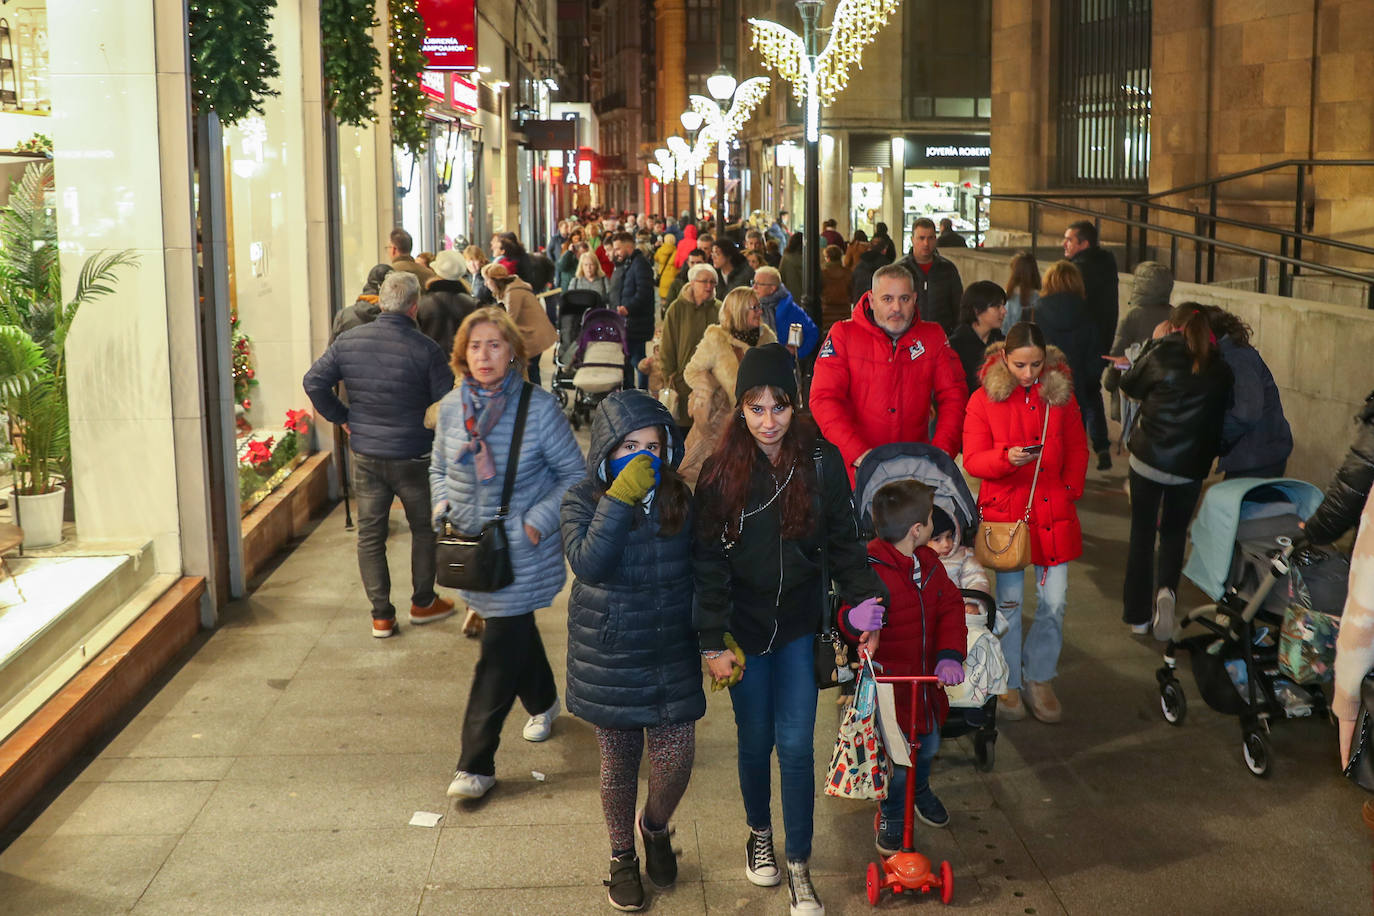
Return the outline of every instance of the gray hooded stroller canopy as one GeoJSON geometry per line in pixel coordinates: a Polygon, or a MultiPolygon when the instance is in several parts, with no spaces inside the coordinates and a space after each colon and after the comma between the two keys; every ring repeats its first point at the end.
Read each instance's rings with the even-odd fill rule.
{"type": "Polygon", "coordinates": [[[874,532],[871,514],[872,501],[878,490],[887,483],[900,480],[916,480],[929,486],[934,490],[935,505],[947,513],[957,526],[956,539],[962,542],[975,525],[977,517],[976,503],[959,468],[951,457],[938,447],[925,443],[893,443],[874,448],[860,465],[855,478],[856,513],[861,531],[870,539],[874,532]]]}

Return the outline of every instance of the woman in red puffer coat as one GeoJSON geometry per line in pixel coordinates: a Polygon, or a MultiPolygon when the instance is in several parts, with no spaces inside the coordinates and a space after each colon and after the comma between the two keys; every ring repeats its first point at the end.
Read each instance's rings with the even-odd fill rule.
{"type": "Polygon", "coordinates": [[[1062,351],[1047,346],[1038,326],[1022,322],[1012,328],[1003,344],[989,348],[980,388],[969,398],[963,430],[964,468],[980,481],[978,501],[983,520],[1010,522],[1023,518],[1030,500],[1037,456],[1026,447],[1044,445],[1030,516],[1030,542],[1039,602],[1035,620],[1021,645],[1024,571],[997,573],[996,589],[998,605],[996,627],[1009,667],[1008,690],[999,700],[999,713],[1003,719],[1024,719],[1026,707],[1042,722],[1059,722],[1063,712],[1051,685],[1063,641],[1063,621],[1067,598],[1067,564],[1082,554],[1082,534],[1074,503],[1083,495],[1088,458],[1088,444],[1073,391],[1072,377],[1062,351]],[[1024,693],[1018,692],[1025,669],[1024,693]]]}

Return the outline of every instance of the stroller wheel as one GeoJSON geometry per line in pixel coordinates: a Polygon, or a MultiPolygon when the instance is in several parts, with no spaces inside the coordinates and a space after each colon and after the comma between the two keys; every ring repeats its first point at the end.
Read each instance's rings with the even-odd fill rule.
{"type": "Polygon", "coordinates": [[[559,387],[561,388],[556,388],[555,392],[560,408],[561,409],[566,411],[568,404],[568,395],[566,389],[559,387]]]}
{"type": "Polygon", "coordinates": [[[1261,730],[1252,728],[1246,731],[1243,737],[1242,752],[1245,765],[1251,774],[1261,778],[1266,778],[1272,774],[1272,747],[1268,739],[1261,730]]]}
{"type": "Polygon", "coordinates": [[[996,737],[979,734],[975,734],[974,739],[975,765],[980,772],[990,772],[994,769],[995,757],[995,749],[996,737]]]}
{"type": "Polygon", "coordinates": [[[1186,716],[1187,710],[1186,698],[1180,683],[1177,679],[1171,678],[1162,683],[1160,689],[1161,710],[1165,720],[1170,724],[1176,726],[1181,726],[1186,716]]]}

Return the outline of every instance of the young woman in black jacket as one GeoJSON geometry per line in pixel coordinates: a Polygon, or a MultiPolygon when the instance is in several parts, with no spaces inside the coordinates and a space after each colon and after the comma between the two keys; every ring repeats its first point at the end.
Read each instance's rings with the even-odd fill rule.
{"type": "Polygon", "coordinates": [[[600,788],[612,849],[608,898],[617,910],[638,910],[645,904],[634,833],[643,841],[647,875],[657,888],[674,884],[678,867],[669,841],[668,822],[687,787],[693,763],[695,721],[706,712],[696,634],[692,619],[693,583],[692,552],[693,512],[691,492],[676,470],[683,453],[682,437],[667,409],[645,392],[633,389],[615,393],[601,403],[593,416],[587,478],[570,488],[562,503],[561,526],[564,547],[574,578],[568,606],[567,709],[594,727],[601,755],[600,788]],[[638,772],[646,738],[651,764],[646,805],[636,819],[638,772]]]}
{"type": "Polygon", "coordinates": [[[696,619],[701,651],[717,684],[729,684],[737,729],[739,778],[750,835],[746,845],[746,875],[757,886],[775,886],[783,878],[774,857],[770,813],[771,758],[776,739],[792,913],[819,913],[823,910],[809,876],[815,787],[813,749],[817,695],[813,659],[816,632],[829,609],[821,574],[822,554],[840,596],[853,607],[847,614],[857,630],[873,631],[881,622],[882,583],[870,568],[854,520],[851,489],[840,451],[820,437],[813,420],[797,407],[797,384],[790,353],[778,343],[747,350],[737,373],[734,414],[715,452],[704,464],[697,488],[698,537],[695,543],[696,619]],[[744,653],[742,664],[726,647],[727,630],[744,653]]]}
{"type": "Polygon", "coordinates": [[[1142,404],[1127,446],[1130,452],[1131,535],[1123,592],[1124,619],[1139,636],[1150,630],[1152,600],[1154,638],[1166,641],[1172,633],[1176,595],[1186,543],[1187,528],[1201,493],[1202,484],[1221,448],[1222,422],[1232,398],[1233,375],[1217,351],[1205,314],[1195,303],[1184,303],[1173,310],[1169,319],[1159,325],[1132,367],[1118,361],[1118,368],[1126,369],[1120,388],[1142,404]],[[1155,575],[1156,533],[1159,545],[1155,575]]]}

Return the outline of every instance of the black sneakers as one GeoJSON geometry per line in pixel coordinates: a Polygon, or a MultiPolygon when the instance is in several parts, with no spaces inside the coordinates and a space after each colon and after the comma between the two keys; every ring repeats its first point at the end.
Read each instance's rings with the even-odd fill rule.
{"type": "Polygon", "coordinates": [[[746,875],[749,881],[757,886],[769,887],[778,885],[781,880],[781,874],[778,868],[774,852],[771,828],[767,828],[761,831],[751,828],[750,836],[746,844],[746,875]]]}
{"type": "Polygon", "coordinates": [[[645,827],[642,809],[636,817],[636,826],[644,846],[645,856],[645,872],[653,885],[660,889],[666,889],[672,886],[676,881],[678,865],[676,855],[671,845],[671,831],[666,828],[660,832],[651,832],[645,827]]]}
{"type": "Polygon", "coordinates": [[[613,858],[610,863],[610,878],[603,882],[608,888],[608,900],[612,907],[621,911],[639,911],[645,906],[645,896],[641,881],[638,857],[632,852],[618,858],[613,858]]]}

